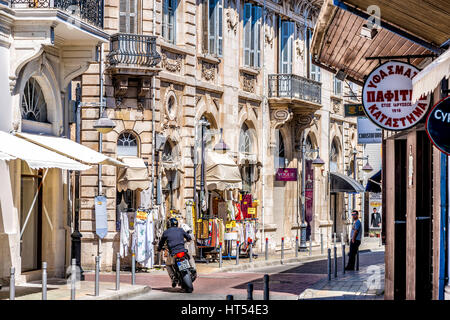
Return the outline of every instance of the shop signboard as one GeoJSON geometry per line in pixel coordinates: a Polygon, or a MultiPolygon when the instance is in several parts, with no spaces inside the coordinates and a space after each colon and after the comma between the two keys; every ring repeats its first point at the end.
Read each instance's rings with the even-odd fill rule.
{"type": "Polygon", "coordinates": [[[295,168],[279,168],[276,173],[276,181],[297,181],[297,169],[295,168]]]}
{"type": "Polygon", "coordinates": [[[415,126],[426,114],[429,104],[429,96],[425,97],[423,96],[414,103],[411,102],[412,92],[412,79],[419,73],[419,69],[410,64],[398,61],[389,61],[375,68],[368,76],[364,84],[362,92],[362,99],[365,113],[371,121],[381,128],[392,131],[399,131],[408,129],[415,126]]]}
{"type": "Polygon", "coordinates": [[[361,116],[365,117],[366,115],[364,111],[364,108],[362,104],[344,104],[345,116],[346,117],[357,117],[361,116]]]}
{"type": "Polygon", "coordinates": [[[441,100],[436,104],[432,108],[427,118],[426,125],[426,129],[428,136],[434,145],[442,152],[450,156],[450,96],[448,96],[441,100]]]}
{"type": "Polygon", "coordinates": [[[382,214],[381,210],[382,206],[382,194],[380,193],[369,193],[369,229],[381,230],[382,214]]]}
{"type": "Polygon", "coordinates": [[[366,117],[358,117],[357,122],[358,144],[376,144],[382,142],[382,129],[376,125],[366,117]]]}

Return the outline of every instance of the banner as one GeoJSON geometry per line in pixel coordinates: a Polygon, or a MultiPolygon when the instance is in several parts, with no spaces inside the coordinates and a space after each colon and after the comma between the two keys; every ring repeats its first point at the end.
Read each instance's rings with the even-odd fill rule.
{"type": "Polygon", "coordinates": [[[297,169],[295,168],[280,168],[277,170],[276,177],[276,181],[297,181],[297,169]]]}
{"type": "Polygon", "coordinates": [[[106,236],[108,231],[107,218],[107,200],[105,196],[96,196],[95,199],[95,214],[96,230],[96,234],[100,237],[98,238],[102,239],[106,236]]]}
{"type": "Polygon", "coordinates": [[[357,122],[358,144],[373,144],[382,143],[382,129],[377,126],[371,121],[366,117],[358,117],[357,122]]]}
{"type": "Polygon", "coordinates": [[[382,208],[382,194],[380,193],[369,193],[369,229],[381,230],[382,214],[381,210],[382,208]]]}

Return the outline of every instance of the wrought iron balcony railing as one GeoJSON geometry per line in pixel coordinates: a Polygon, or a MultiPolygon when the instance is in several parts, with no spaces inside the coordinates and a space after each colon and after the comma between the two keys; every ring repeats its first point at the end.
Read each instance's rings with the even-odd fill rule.
{"type": "Polygon", "coordinates": [[[160,54],[156,50],[156,36],[152,36],[133,34],[118,33],[111,36],[110,43],[110,52],[108,56],[109,65],[114,66],[120,64],[140,66],[151,67],[155,66],[160,62],[161,58],[160,54]]]}
{"type": "Polygon", "coordinates": [[[58,9],[69,12],[72,15],[76,16],[97,27],[103,28],[104,12],[104,0],[10,0],[11,8],[49,8],[58,9]]]}
{"type": "Polygon", "coordinates": [[[321,83],[313,80],[296,75],[292,74],[273,74],[268,76],[269,86],[269,97],[284,98],[297,98],[302,100],[311,102],[321,104],[321,83]]]}

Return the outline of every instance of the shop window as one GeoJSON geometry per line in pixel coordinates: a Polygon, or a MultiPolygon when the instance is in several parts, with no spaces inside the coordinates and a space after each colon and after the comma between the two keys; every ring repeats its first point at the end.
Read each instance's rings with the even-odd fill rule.
{"type": "Polygon", "coordinates": [[[128,132],[123,132],[125,133],[120,134],[117,141],[117,156],[138,156],[138,146],[137,139],[133,134],[128,132]]]}
{"type": "Polygon", "coordinates": [[[256,6],[249,3],[245,3],[244,6],[244,65],[251,67],[261,67],[261,31],[262,9],[260,6],[256,6]]]}
{"type": "Polygon", "coordinates": [[[119,15],[119,32],[124,33],[133,33],[131,34],[137,33],[137,0],[120,0],[119,15]]]}
{"type": "Polygon", "coordinates": [[[34,78],[30,78],[25,85],[21,105],[22,119],[39,122],[43,122],[47,123],[47,105],[44,96],[43,92],[39,84],[34,78]]]}
{"type": "Polygon", "coordinates": [[[163,4],[162,27],[162,36],[166,41],[171,43],[175,43],[176,39],[176,14],[177,0],[163,0],[163,4]]]}

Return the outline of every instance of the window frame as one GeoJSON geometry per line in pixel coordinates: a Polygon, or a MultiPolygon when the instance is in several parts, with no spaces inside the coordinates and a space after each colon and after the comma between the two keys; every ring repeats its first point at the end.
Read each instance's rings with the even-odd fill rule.
{"type": "Polygon", "coordinates": [[[168,43],[176,44],[176,38],[177,40],[176,33],[177,28],[176,17],[176,12],[178,4],[178,0],[163,0],[162,16],[161,35],[165,41],[170,42],[168,43]],[[172,25],[171,32],[170,31],[170,24],[172,25]],[[170,18],[172,19],[172,23],[170,23],[170,18]],[[173,5],[170,8],[169,4],[173,5]],[[171,11],[168,9],[171,8],[171,11]]]}
{"type": "MultiPolygon", "coordinates": [[[[116,145],[116,154],[118,157],[131,156],[139,157],[139,153],[140,149],[139,146],[140,146],[138,138],[138,136],[132,132],[128,131],[122,131],[117,138],[116,145]],[[124,136],[125,135],[132,136],[134,139],[136,146],[136,154],[128,154],[130,153],[124,154],[119,154],[119,141],[120,141],[122,136],[124,136]]],[[[122,147],[127,147],[124,145],[122,145],[122,147]]],[[[130,147],[130,145],[127,146],[130,147]]]]}
{"type": "Polygon", "coordinates": [[[279,16],[279,68],[281,74],[292,74],[293,68],[292,70],[293,60],[293,46],[294,34],[295,22],[288,20],[283,20],[279,16]],[[285,56],[286,51],[286,58],[285,56]]]}
{"type": "Polygon", "coordinates": [[[254,5],[250,3],[244,3],[244,30],[243,34],[244,62],[244,66],[248,67],[257,68],[261,68],[261,42],[262,10],[261,6],[254,5]]]}
{"type": "Polygon", "coordinates": [[[119,26],[118,28],[120,33],[137,34],[138,32],[138,0],[124,0],[125,2],[125,11],[122,11],[121,4],[122,0],[119,0],[119,26]],[[121,20],[121,16],[125,16],[125,30],[122,29],[121,20]],[[130,3],[134,1],[134,11],[135,12],[131,13],[131,8],[130,3]],[[131,30],[131,20],[134,20],[134,30],[131,30]]]}
{"type": "Polygon", "coordinates": [[[336,78],[336,76],[334,76],[333,79],[334,79],[333,88],[333,95],[341,97],[343,94],[343,84],[342,86],[343,81],[336,78]],[[337,90],[336,90],[338,86],[337,85],[339,82],[340,84],[340,90],[338,93],[337,90]]]}
{"type": "Polygon", "coordinates": [[[219,57],[223,57],[223,0],[206,0],[205,3],[207,6],[207,22],[205,27],[207,28],[207,52],[212,55],[215,55],[219,57]],[[211,16],[214,19],[211,23],[211,16]]]}

